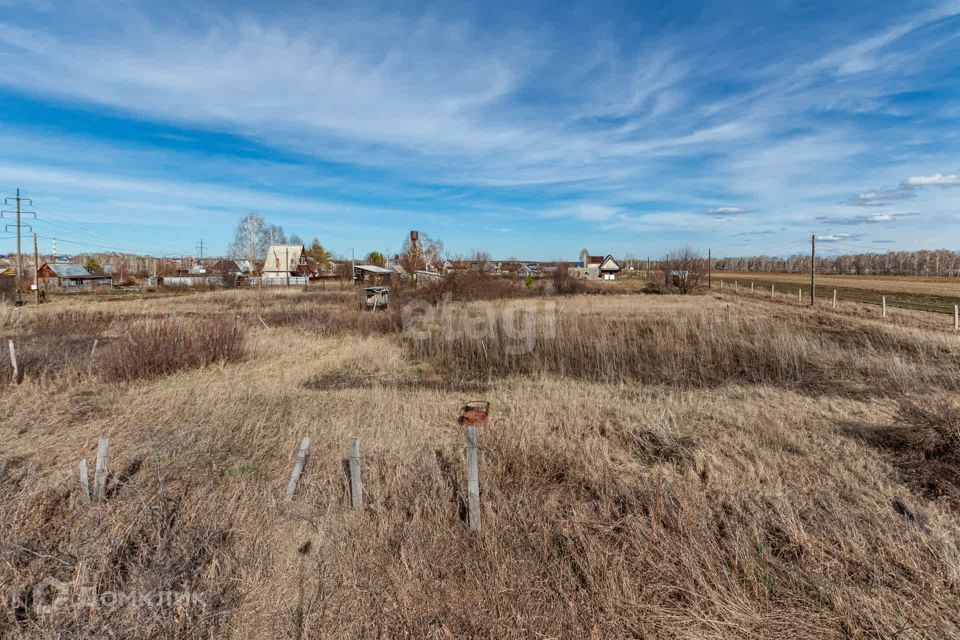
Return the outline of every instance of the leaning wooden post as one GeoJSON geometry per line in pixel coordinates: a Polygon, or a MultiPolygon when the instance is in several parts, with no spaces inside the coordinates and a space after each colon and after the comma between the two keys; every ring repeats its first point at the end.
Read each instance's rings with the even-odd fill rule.
{"type": "Polygon", "coordinates": [[[8,340],[9,351],[12,368],[12,384],[19,384],[20,379],[17,359],[15,347],[13,340],[8,340]]]}
{"type": "Polygon", "coordinates": [[[82,493],[87,502],[89,502],[91,498],[89,483],[89,475],[87,462],[84,458],[79,461],[79,466],[80,484],[82,493]]]}
{"type": "Polygon", "coordinates": [[[837,306],[837,291],[835,288],[833,291],[833,308],[835,309],[837,306]]]}
{"type": "Polygon", "coordinates": [[[475,530],[480,530],[480,497],[476,427],[470,426],[465,429],[466,448],[465,446],[467,469],[468,516],[469,528],[475,530]]]}
{"type": "Polygon", "coordinates": [[[954,330],[956,331],[960,330],[960,305],[954,304],[954,330]]]}
{"type": "Polygon", "coordinates": [[[93,500],[98,503],[102,503],[106,495],[107,469],[109,446],[109,438],[100,438],[98,442],[98,447],[95,470],[93,500]]]}
{"type": "Polygon", "coordinates": [[[882,295],[881,310],[881,317],[886,317],[886,297],[882,295]]]}
{"type": "Polygon", "coordinates": [[[350,456],[349,460],[350,476],[351,501],[353,509],[357,510],[361,510],[363,506],[363,492],[360,467],[360,442],[359,438],[352,438],[350,441],[350,456]]]}
{"type": "Polygon", "coordinates": [[[90,355],[91,360],[95,359],[98,346],[98,339],[94,339],[90,355]]]}
{"type": "Polygon", "coordinates": [[[286,490],[286,501],[291,501],[296,491],[300,477],[302,473],[305,463],[310,443],[310,437],[304,437],[301,442],[286,490]]]}

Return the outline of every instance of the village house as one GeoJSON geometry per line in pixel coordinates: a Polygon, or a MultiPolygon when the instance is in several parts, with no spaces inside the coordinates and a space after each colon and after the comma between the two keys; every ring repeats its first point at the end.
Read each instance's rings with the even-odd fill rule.
{"type": "Polygon", "coordinates": [[[112,286],[112,277],[104,274],[93,274],[81,265],[70,263],[45,263],[38,269],[37,278],[38,282],[46,287],[54,287],[64,289],[90,289],[103,286],[112,286]]]}
{"type": "Polygon", "coordinates": [[[571,273],[576,277],[582,279],[607,280],[611,281],[616,279],[617,274],[621,272],[621,268],[612,255],[591,255],[587,249],[583,249],[580,255],[578,266],[570,269],[571,273]]]}
{"type": "Polygon", "coordinates": [[[305,247],[301,245],[272,245],[268,250],[261,274],[260,281],[267,285],[303,285],[307,284],[309,273],[309,267],[305,247]]]}

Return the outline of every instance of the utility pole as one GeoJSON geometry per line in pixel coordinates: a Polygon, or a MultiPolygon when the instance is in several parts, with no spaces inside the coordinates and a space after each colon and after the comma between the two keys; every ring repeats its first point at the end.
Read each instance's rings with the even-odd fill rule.
{"type": "Polygon", "coordinates": [[[289,250],[288,246],[285,246],[285,266],[286,264],[285,271],[285,286],[289,288],[290,282],[290,271],[289,254],[289,250]]]}
{"type": "Polygon", "coordinates": [[[811,237],[811,274],[810,272],[811,280],[811,306],[815,306],[816,294],[816,236],[814,233],[811,237]]]}
{"type": "Polygon", "coordinates": [[[419,247],[418,244],[419,234],[417,230],[411,230],[410,233],[411,247],[413,256],[412,271],[411,275],[414,283],[417,283],[417,272],[419,247]]]}
{"type": "MultiPolygon", "coordinates": [[[[15,211],[4,211],[0,212],[0,216],[7,214],[15,214],[16,218],[17,256],[16,269],[18,281],[23,276],[23,272],[21,242],[21,219],[23,215],[31,215],[36,218],[35,212],[29,211],[22,211],[21,206],[23,202],[33,206],[32,200],[28,198],[21,198],[20,191],[18,187],[15,197],[8,197],[4,199],[4,205],[9,205],[15,201],[16,206],[15,211]]],[[[32,226],[28,225],[30,229],[33,232],[32,226]]]]}
{"type": "Polygon", "coordinates": [[[199,256],[199,260],[202,264],[203,256],[204,241],[201,239],[198,244],[199,256]]]}
{"type": "Polygon", "coordinates": [[[350,274],[351,284],[354,283],[356,278],[355,265],[355,252],[354,248],[351,248],[351,276],[350,274]]]}
{"type": "Polygon", "coordinates": [[[712,288],[712,249],[708,249],[708,288],[712,288]]]}
{"type": "Polygon", "coordinates": [[[34,258],[34,265],[33,269],[34,273],[33,281],[34,283],[35,301],[38,306],[40,303],[40,291],[38,277],[39,264],[37,242],[37,236],[34,232],[33,236],[34,258]]]}

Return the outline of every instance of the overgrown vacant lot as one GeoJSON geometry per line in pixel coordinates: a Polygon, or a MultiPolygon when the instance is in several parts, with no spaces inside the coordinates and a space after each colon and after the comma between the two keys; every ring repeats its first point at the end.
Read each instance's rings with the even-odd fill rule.
{"type": "Polygon", "coordinates": [[[0,409],[0,534],[3,637],[616,638],[960,638],[960,406],[960,338],[951,332],[741,298],[584,295],[422,305],[405,319],[399,309],[368,313],[346,292],[241,291],[128,302],[69,301],[0,315],[0,337],[17,341],[23,384],[3,387],[0,409]],[[465,522],[463,431],[455,420],[462,401],[489,399],[492,419],[479,433],[483,529],[472,533],[465,522]],[[33,585],[50,576],[76,591],[203,594],[199,603],[84,606],[74,603],[46,612],[33,601],[33,585]],[[87,505],[79,489],[77,462],[85,457],[92,467],[99,435],[111,438],[108,493],[104,506],[87,505]],[[344,462],[352,436],[362,439],[365,510],[351,511],[344,462]],[[312,437],[309,461],[293,502],[282,500],[297,444],[305,434],[312,437]]]}

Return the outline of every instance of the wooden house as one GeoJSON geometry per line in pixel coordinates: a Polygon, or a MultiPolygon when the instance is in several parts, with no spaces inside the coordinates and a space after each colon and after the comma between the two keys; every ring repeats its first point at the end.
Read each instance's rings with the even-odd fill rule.
{"type": "Polygon", "coordinates": [[[112,277],[104,274],[93,274],[84,267],[73,263],[45,263],[38,269],[37,276],[38,283],[50,287],[65,289],[91,289],[102,286],[112,286],[112,277]]]}

